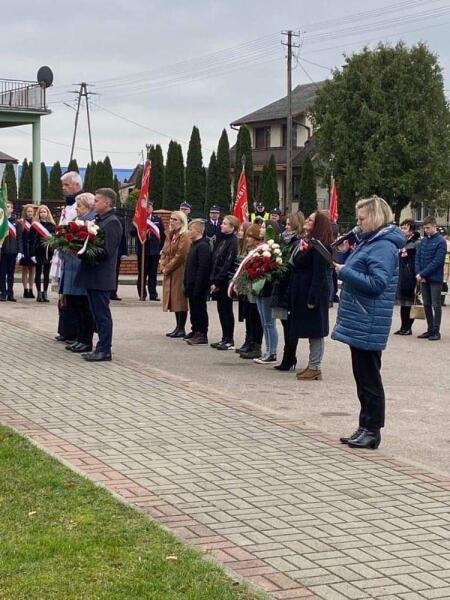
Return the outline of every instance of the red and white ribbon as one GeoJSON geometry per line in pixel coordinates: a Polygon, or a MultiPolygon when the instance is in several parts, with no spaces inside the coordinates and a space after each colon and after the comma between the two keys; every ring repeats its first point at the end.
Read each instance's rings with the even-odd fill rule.
{"type": "Polygon", "coordinates": [[[48,231],[48,230],[41,222],[37,221],[36,221],[34,222],[33,222],[32,226],[37,232],[39,234],[41,238],[46,239],[50,238],[52,234],[48,231]]]}
{"type": "Polygon", "coordinates": [[[15,239],[17,238],[17,234],[16,227],[14,224],[9,221],[8,220],[9,234],[11,238],[15,239]]]}
{"type": "Polygon", "coordinates": [[[160,231],[158,227],[155,223],[150,220],[152,219],[147,219],[148,232],[153,234],[158,238],[156,239],[160,240],[160,231]]]}
{"type": "Polygon", "coordinates": [[[259,253],[260,249],[266,244],[264,242],[251,251],[242,261],[239,266],[232,279],[228,287],[228,295],[231,299],[234,286],[234,284],[238,278],[243,268],[250,260],[252,258],[259,253]]]}
{"type": "Polygon", "coordinates": [[[31,229],[32,224],[28,221],[22,218],[21,223],[23,227],[26,232],[29,232],[31,229]]]}

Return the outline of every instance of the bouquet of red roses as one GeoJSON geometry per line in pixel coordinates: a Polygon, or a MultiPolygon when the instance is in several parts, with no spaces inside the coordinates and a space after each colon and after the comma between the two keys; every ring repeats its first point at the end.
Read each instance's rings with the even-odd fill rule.
{"type": "Polygon", "coordinates": [[[74,220],[65,225],[61,225],[57,227],[54,235],[45,242],[48,247],[55,250],[76,256],[81,259],[91,263],[97,263],[103,252],[104,235],[99,226],[91,221],[74,220]]]}
{"type": "Polygon", "coordinates": [[[234,288],[239,294],[252,295],[260,295],[266,283],[274,283],[283,278],[286,270],[286,253],[274,239],[270,239],[261,244],[247,255],[240,265],[232,283],[234,288]]]}

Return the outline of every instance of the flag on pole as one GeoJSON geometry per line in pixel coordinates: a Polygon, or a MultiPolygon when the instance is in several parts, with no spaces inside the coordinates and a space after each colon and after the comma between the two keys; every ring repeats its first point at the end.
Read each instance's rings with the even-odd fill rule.
{"type": "Polygon", "coordinates": [[[241,223],[248,220],[248,203],[247,184],[245,170],[243,166],[239,179],[237,188],[237,192],[234,204],[233,214],[241,223]]]}
{"type": "Polygon", "coordinates": [[[136,205],[133,220],[133,224],[137,230],[137,235],[142,245],[145,242],[147,234],[147,220],[148,218],[147,205],[150,192],[151,170],[151,160],[145,162],[140,193],[136,205]]]}
{"type": "Polygon", "coordinates": [[[330,192],[329,207],[329,212],[330,218],[333,223],[337,223],[339,215],[338,210],[338,194],[334,177],[332,177],[332,183],[330,192]]]}
{"type": "Polygon", "coordinates": [[[9,229],[7,213],[6,207],[7,199],[7,192],[5,183],[3,183],[0,188],[0,247],[2,246],[3,242],[9,233],[9,229]]]}

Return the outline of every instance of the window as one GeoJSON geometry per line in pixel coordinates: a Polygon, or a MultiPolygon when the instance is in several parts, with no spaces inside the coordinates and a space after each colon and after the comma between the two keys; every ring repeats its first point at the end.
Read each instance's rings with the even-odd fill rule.
{"type": "MultiPolygon", "coordinates": [[[[282,147],[287,147],[287,124],[283,124],[282,129],[282,147]]],[[[292,147],[296,147],[297,145],[297,126],[293,123],[292,130],[292,147]]]]}
{"type": "Polygon", "coordinates": [[[259,127],[255,129],[255,149],[265,149],[270,147],[270,127],[259,127]]]}

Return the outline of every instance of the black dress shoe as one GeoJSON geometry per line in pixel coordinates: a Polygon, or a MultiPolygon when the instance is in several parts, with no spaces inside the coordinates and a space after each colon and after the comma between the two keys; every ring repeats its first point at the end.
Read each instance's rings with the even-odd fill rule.
{"type": "Polygon", "coordinates": [[[122,298],[121,298],[116,295],[113,296],[112,297],[111,295],[110,300],[121,301],[122,301],[122,298]]]}
{"type": "Polygon", "coordinates": [[[370,431],[366,429],[363,429],[360,435],[355,439],[348,442],[348,446],[352,448],[363,448],[376,449],[380,444],[381,440],[381,436],[379,431],[370,431]]]}
{"type": "Polygon", "coordinates": [[[432,332],[427,331],[417,336],[418,339],[428,339],[430,337],[431,333],[432,332]]]}
{"type": "Polygon", "coordinates": [[[168,337],[173,337],[177,332],[178,334],[179,329],[177,326],[174,330],[168,333],[166,333],[167,338],[168,337]]]}
{"type": "Polygon", "coordinates": [[[344,437],[340,437],[340,442],[344,444],[346,444],[350,441],[352,441],[358,438],[362,432],[363,430],[362,426],[361,428],[360,426],[354,433],[347,437],[343,436],[344,437]]]}
{"type": "Polygon", "coordinates": [[[17,301],[13,294],[9,295],[8,294],[7,301],[12,302],[17,302],[17,301]]]}
{"type": "Polygon", "coordinates": [[[149,299],[151,301],[159,301],[159,300],[158,296],[150,296],[149,299]]]}
{"type": "Polygon", "coordinates": [[[82,354],[82,358],[87,361],[90,362],[94,362],[111,361],[112,359],[111,352],[92,352],[88,353],[82,354]]]}
{"type": "Polygon", "coordinates": [[[80,343],[76,341],[72,343],[65,346],[65,350],[70,351],[72,351],[80,345],[80,343]]]}
{"type": "Polygon", "coordinates": [[[7,299],[6,295],[2,295],[1,297],[0,295],[0,302],[6,302],[7,300],[7,299]]]}
{"type": "Polygon", "coordinates": [[[184,338],[186,335],[186,333],[184,329],[179,329],[170,337],[175,338],[184,338]]]}
{"type": "Polygon", "coordinates": [[[54,337],[55,340],[61,342],[66,342],[73,343],[73,340],[70,340],[70,338],[68,338],[62,335],[58,334],[58,335],[54,337]]]}
{"type": "Polygon", "coordinates": [[[71,346],[71,351],[74,353],[88,353],[92,352],[92,345],[77,343],[78,344],[71,346]]]}

